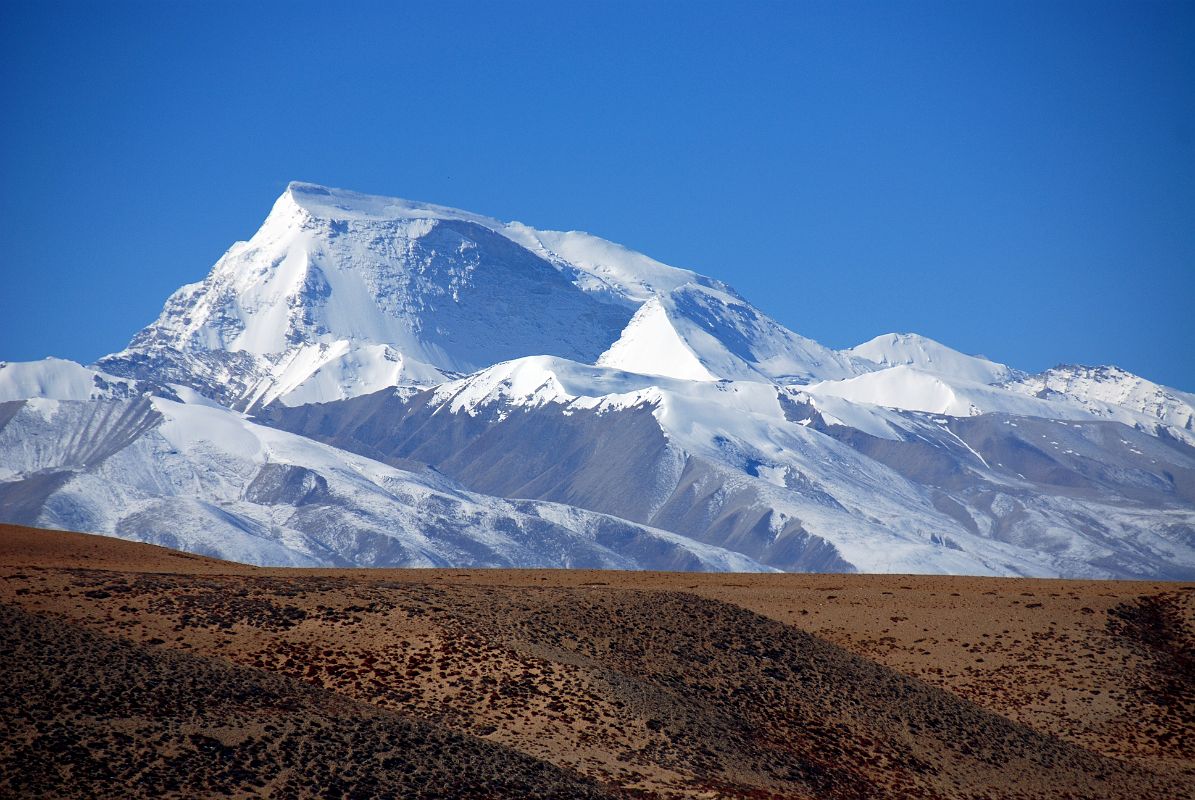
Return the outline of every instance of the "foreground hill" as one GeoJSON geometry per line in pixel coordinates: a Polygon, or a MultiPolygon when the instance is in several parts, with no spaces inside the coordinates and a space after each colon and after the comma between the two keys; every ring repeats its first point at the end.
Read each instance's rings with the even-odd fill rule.
{"type": "Polygon", "coordinates": [[[412,797],[601,797],[606,792],[576,775],[505,748],[273,674],[164,648],[146,647],[1,605],[0,620],[9,641],[0,654],[0,665],[6,676],[3,703],[3,786],[16,796],[99,798],[268,794],[276,797],[398,795],[412,797]]]}
{"type": "Polygon", "coordinates": [[[1191,656],[1194,587],[1182,585],[893,576],[735,575],[517,570],[290,570],[247,567],[115,540],[3,526],[0,530],[0,593],[5,625],[1,786],[25,794],[98,796],[118,785],[143,796],[273,790],[277,795],[462,793],[482,785],[487,796],[616,794],[668,797],[1184,797],[1195,777],[1191,656]]]}

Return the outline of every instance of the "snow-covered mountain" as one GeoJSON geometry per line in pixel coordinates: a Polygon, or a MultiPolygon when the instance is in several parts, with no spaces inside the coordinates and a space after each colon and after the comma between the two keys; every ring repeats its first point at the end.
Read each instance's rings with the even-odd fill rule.
{"type": "Polygon", "coordinates": [[[843,570],[1119,577],[1195,577],[1195,397],[1113,368],[1062,367],[1034,376],[913,334],[888,334],[839,352],[783,328],[721,281],[667,265],[587,233],[542,231],[445,207],[293,183],[249,242],[236,243],[204,279],[172,294],[158,319],[93,368],[55,360],[0,366],[0,518],[156,541],[257,563],[598,566],[637,568],[843,570]]]}
{"type": "Polygon", "coordinates": [[[1024,376],[1006,386],[1010,390],[1045,399],[1069,401],[1077,404],[1096,417],[1121,421],[1134,426],[1150,422],[1159,430],[1178,435],[1190,444],[1195,445],[1195,395],[1162,386],[1113,366],[1088,367],[1071,365],[1055,367],[1038,375],[1024,376]]]}
{"type": "Polygon", "coordinates": [[[884,367],[907,365],[928,373],[977,383],[990,384],[1009,380],[1016,373],[1007,366],[989,360],[981,356],[968,356],[926,337],[908,333],[891,333],[879,336],[848,351],[851,355],[874,362],[884,367]]]}
{"type": "Polygon", "coordinates": [[[0,365],[0,510],[7,521],[108,534],[255,564],[366,566],[517,566],[759,571],[768,569],[742,555],[612,517],[545,502],[507,500],[467,492],[451,479],[424,466],[400,469],[247,420],[244,415],[210,403],[169,400],[76,365],[47,361],[31,365],[0,365]],[[43,390],[32,399],[9,399],[40,376],[43,390]],[[119,386],[115,392],[94,387],[119,386]]]}
{"type": "Polygon", "coordinates": [[[135,336],[127,349],[100,360],[99,367],[116,375],[184,383],[231,406],[250,409],[278,401],[291,405],[351,397],[393,385],[426,386],[512,358],[545,354],[591,363],[601,355],[608,361],[627,357],[623,340],[642,341],[646,301],[662,310],[648,326],[654,336],[673,337],[696,368],[713,376],[801,382],[856,374],[858,362],[786,330],[718,281],[668,266],[584,233],[545,232],[441,207],[293,183],[277,201],[262,227],[248,242],[234,244],[203,281],[185,286],[170,297],[158,319],[135,336]]]}
{"type": "Polygon", "coordinates": [[[511,361],[418,393],[386,391],[346,401],[271,410],[271,424],[377,458],[431,463],[478,492],[556,501],[618,516],[742,552],[760,562],[782,569],[1056,575],[1182,574],[1195,557],[1189,534],[1195,527],[1195,451],[1124,426],[1103,423],[1070,408],[1078,423],[1003,413],[950,417],[852,403],[845,414],[834,397],[830,407],[852,423],[820,409],[823,399],[811,391],[756,381],[708,381],[637,374],[545,356],[511,361]]]}
{"type": "Polygon", "coordinates": [[[474,219],[431,207],[384,203],[378,199],[293,183],[275,204],[261,229],[247,242],[235,244],[202,282],[183,287],[169,299],[159,318],[135,337],[126,351],[100,361],[106,370],[139,377],[167,374],[234,405],[255,406],[286,398],[291,402],[316,401],[352,395],[395,384],[427,385],[519,355],[546,352],[587,360],[597,357],[632,314],[603,294],[579,290],[557,266],[474,219]]]}
{"type": "Polygon", "coordinates": [[[839,379],[855,375],[874,367],[846,354],[839,353],[785,329],[726,288],[720,289],[700,283],[689,283],[654,296],[643,303],[616,340],[597,360],[600,365],[652,374],[696,380],[749,380],[800,385],[818,379],[839,379]]]}

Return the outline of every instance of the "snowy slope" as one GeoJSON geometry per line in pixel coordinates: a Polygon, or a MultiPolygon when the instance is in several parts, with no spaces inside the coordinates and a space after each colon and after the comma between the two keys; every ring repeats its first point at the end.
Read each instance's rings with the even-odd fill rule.
{"type": "MultiPolygon", "coordinates": [[[[144,394],[126,399],[78,398],[79,388],[60,381],[49,395],[28,399],[0,425],[0,518],[51,527],[98,532],[256,564],[392,566],[527,566],[733,570],[766,569],[742,555],[603,515],[541,502],[512,501],[470,493],[435,471],[404,471],[297,436],[250,422],[243,415],[211,405],[185,404],[144,394]]],[[[65,371],[59,363],[25,368],[52,377],[65,371]]],[[[78,385],[86,370],[72,369],[78,385]]]]}
{"type": "MultiPolygon", "coordinates": [[[[432,462],[476,490],[566,502],[722,544],[778,568],[993,574],[1117,576],[1155,574],[1193,563],[1195,553],[1178,532],[1195,524],[1194,496],[1167,494],[1163,474],[1195,466],[1195,454],[1182,459],[1162,446],[1140,465],[1142,443],[1127,447],[1101,433],[1095,442],[1062,444],[1055,423],[1004,414],[983,416],[1012,422],[1001,427],[962,427],[948,419],[856,405],[883,429],[878,439],[819,414],[813,393],[756,381],[714,382],[638,374],[543,356],[510,361],[423,393],[375,397],[279,412],[272,422],[300,433],[325,436],[340,447],[432,462]],[[1099,460],[1119,463],[1120,478],[1095,478],[1083,472],[1099,460]],[[1151,503],[1174,503],[1173,511],[1151,514],[1140,511],[1142,491],[1152,492],[1151,503]],[[1114,545],[1115,540],[1134,541],[1134,557],[1124,560],[1114,545]],[[1028,473],[1036,469],[1061,485],[1042,487],[1028,473]],[[935,464],[931,481],[909,467],[935,464]],[[1102,500],[1089,496],[1095,484],[1111,488],[1102,500]],[[1041,424],[1047,432],[1024,439],[1041,424]],[[1101,525],[1089,522],[1097,507],[1101,525]]],[[[1046,402],[1021,397],[1023,406],[1046,402]]]]}
{"type": "Polygon", "coordinates": [[[803,387],[821,409],[847,423],[862,427],[867,405],[959,417],[996,413],[1060,420],[1108,420],[1156,433],[1161,432],[1195,447],[1195,409],[1189,395],[1162,387],[1114,368],[1059,368],[1037,376],[1026,376],[995,385],[947,376],[941,372],[928,372],[914,366],[900,365],[842,380],[820,382],[803,387]]]}
{"type": "Polygon", "coordinates": [[[787,384],[803,384],[813,380],[847,378],[876,367],[871,364],[831,350],[784,328],[729,290],[688,283],[645,302],[611,348],[601,355],[597,364],[625,370],[697,380],[749,380],[787,384]]]}
{"type": "Polygon", "coordinates": [[[598,358],[597,365],[643,374],[701,381],[718,380],[703,364],[701,360],[680,335],[670,318],[667,310],[659,298],[651,298],[641,306],[613,345],[598,358]]]}
{"type": "Polygon", "coordinates": [[[0,362],[0,402],[38,398],[83,401],[93,399],[124,397],[140,393],[135,381],[113,377],[85,367],[74,362],[55,358],[47,358],[37,362],[0,362]]]}
{"type": "Polygon", "coordinates": [[[827,381],[809,385],[804,389],[815,398],[835,397],[858,403],[955,416],[972,416],[983,413],[1000,412],[1049,418],[1085,418],[1089,416],[1084,409],[1071,402],[1055,402],[1015,393],[983,383],[960,378],[947,377],[937,372],[928,372],[912,366],[900,365],[839,381],[827,381]]]}
{"type": "Polygon", "coordinates": [[[1079,405],[1096,417],[1119,420],[1131,424],[1140,424],[1146,421],[1163,424],[1171,433],[1178,435],[1190,444],[1195,445],[1195,395],[1164,387],[1114,366],[1089,367],[1081,366],[1059,366],[1038,375],[1027,376],[1007,384],[1007,390],[1040,398],[1072,402],[1079,405]]]}

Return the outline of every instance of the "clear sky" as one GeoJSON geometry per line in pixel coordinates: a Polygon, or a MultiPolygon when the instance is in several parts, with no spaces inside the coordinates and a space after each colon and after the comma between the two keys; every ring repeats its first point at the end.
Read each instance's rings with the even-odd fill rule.
{"type": "Polygon", "coordinates": [[[1112,363],[1188,391],[1195,385],[1195,3],[1008,2],[744,3],[585,2],[507,3],[19,2],[0,0],[0,359],[21,360],[57,355],[87,362],[123,346],[180,284],[201,279],[230,243],[251,235],[290,179],[442,203],[545,228],[583,229],[724,280],[791,329],[839,348],[891,331],[911,331],[1033,371],[1063,362],[1112,363]]]}

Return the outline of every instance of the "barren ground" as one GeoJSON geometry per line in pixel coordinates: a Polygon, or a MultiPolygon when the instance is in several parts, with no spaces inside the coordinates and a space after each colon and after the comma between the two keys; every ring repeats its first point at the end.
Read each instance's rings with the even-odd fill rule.
{"type": "Polygon", "coordinates": [[[691,574],[523,570],[262,570],[109,538],[0,526],[0,796],[470,796],[483,797],[580,796],[865,798],[874,797],[1195,797],[1195,585],[908,576],[691,574]]]}

